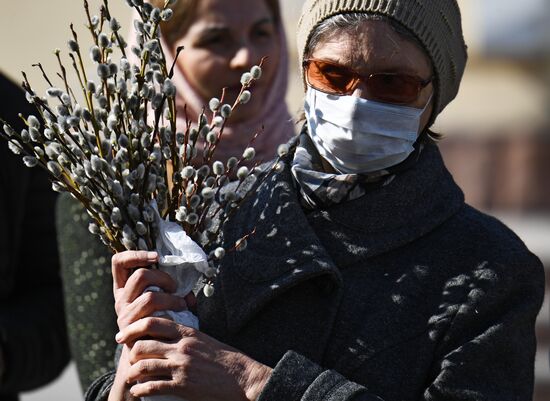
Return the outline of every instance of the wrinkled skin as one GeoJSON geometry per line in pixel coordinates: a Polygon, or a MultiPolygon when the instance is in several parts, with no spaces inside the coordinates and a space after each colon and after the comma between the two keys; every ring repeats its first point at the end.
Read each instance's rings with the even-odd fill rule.
{"type": "MultiPolygon", "coordinates": [[[[368,20],[361,23],[354,32],[353,36],[347,33],[330,35],[326,40],[318,44],[311,54],[311,58],[321,59],[338,63],[351,69],[365,76],[375,73],[402,73],[415,76],[425,80],[433,76],[431,62],[425,51],[415,43],[399,34],[385,21],[368,20]]],[[[405,106],[424,109],[434,92],[434,87],[431,83],[422,89],[417,100],[405,106]]],[[[433,111],[433,97],[421,118],[420,125],[420,132],[424,130],[433,111]]],[[[369,99],[368,90],[362,82],[356,89],[353,96],[369,99]]]]}
{"type": "Polygon", "coordinates": [[[112,262],[115,303],[120,331],[116,337],[117,342],[124,345],[116,376],[109,400],[126,400],[146,396],[166,394],[176,395],[190,401],[227,400],[243,401],[256,399],[267,381],[271,372],[270,368],[257,362],[236,350],[196,330],[175,323],[163,318],[148,317],[154,312],[165,310],[183,310],[196,304],[192,293],[184,299],[172,294],[176,287],[175,282],[166,273],[142,268],[157,262],[157,253],[151,252],[127,251],[114,256],[112,262]],[[142,292],[150,285],[161,287],[166,293],[142,292]]]}

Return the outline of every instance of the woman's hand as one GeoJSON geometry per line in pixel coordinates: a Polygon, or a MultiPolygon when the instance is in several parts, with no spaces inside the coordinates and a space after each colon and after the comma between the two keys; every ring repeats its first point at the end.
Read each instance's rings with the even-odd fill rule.
{"type": "Polygon", "coordinates": [[[158,256],[156,252],[134,251],[126,251],[114,255],[112,259],[113,290],[115,301],[115,309],[118,317],[117,322],[120,330],[144,317],[151,315],[155,312],[168,310],[179,311],[187,309],[186,299],[171,294],[176,290],[176,282],[166,273],[159,270],[143,268],[158,262],[158,256]],[[160,287],[164,292],[143,292],[150,286],[160,287]]]}
{"type": "Polygon", "coordinates": [[[200,332],[165,319],[148,317],[129,325],[118,333],[116,338],[118,342],[129,346],[128,360],[131,367],[127,370],[127,381],[130,385],[130,393],[136,397],[165,394],[176,395],[191,401],[236,400],[240,401],[255,400],[262,390],[271,374],[272,369],[254,360],[234,349],[200,332]]]}
{"type": "MultiPolygon", "coordinates": [[[[158,262],[158,256],[156,252],[133,251],[127,251],[113,255],[112,261],[113,289],[115,301],[115,309],[118,317],[117,322],[120,330],[144,317],[148,316],[157,311],[172,310],[178,311],[187,309],[186,299],[191,307],[195,302],[193,294],[188,295],[185,299],[171,294],[176,290],[176,283],[167,273],[157,270],[144,268],[158,262]],[[143,292],[148,286],[157,286],[166,292],[143,292]]],[[[131,366],[128,360],[130,349],[125,344],[118,365],[114,383],[109,396],[109,401],[119,401],[133,399],[128,392],[129,387],[126,379],[131,366]]]]}

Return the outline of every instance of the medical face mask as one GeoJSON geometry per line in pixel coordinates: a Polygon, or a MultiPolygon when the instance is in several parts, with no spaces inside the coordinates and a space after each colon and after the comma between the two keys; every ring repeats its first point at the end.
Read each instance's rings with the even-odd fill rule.
{"type": "Polygon", "coordinates": [[[421,116],[430,102],[422,109],[381,103],[352,96],[338,96],[326,94],[309,87],[306,95],[305,110],[309,134],[321,156],[325,159],[338,171],[345,174],[360,174],[382,170],[403,162],[414,150],[413,146],[418,137],[421,116]]]}

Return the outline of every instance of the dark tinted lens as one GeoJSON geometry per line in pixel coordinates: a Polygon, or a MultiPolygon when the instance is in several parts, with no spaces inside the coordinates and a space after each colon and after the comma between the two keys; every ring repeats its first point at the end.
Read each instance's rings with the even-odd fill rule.
{"type": "Polygon", "coordinates": [[[404,104],[414,102],[418,97],[421,86],[421,83],[419,79],[415,77],[401,74],[372,74],[368,80],[368,88],[370,96],[376,100],[380,100],[386,102],[400,104],[404,104]]]}
{"type": "Polygon", "coordinates": [[[318,90],[328,93],[341,95],[344,94],[349,94],[352,92],[357,80],[354,73],[343,67],[330,63],[317,60],[309,60],[306,65],[307,71],[307,80],[310,86],[318,90]]]}

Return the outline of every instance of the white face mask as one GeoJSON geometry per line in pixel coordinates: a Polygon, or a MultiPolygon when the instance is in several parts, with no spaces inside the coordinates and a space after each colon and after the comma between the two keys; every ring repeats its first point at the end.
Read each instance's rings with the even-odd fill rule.
{"type": "Polygon", "coordinates": [[[336,96],[323,93],[308,86],[305,104],[305,110],[308,126],[309,134],[321,156],[325,159],[338,171],[345,174],[359,174],[381,170],[395,165],[405,160],[414,150],[413,146],[418,136],[421,117],[430,102],[422,109],[386,104],[351,96],[336,96]]]}

